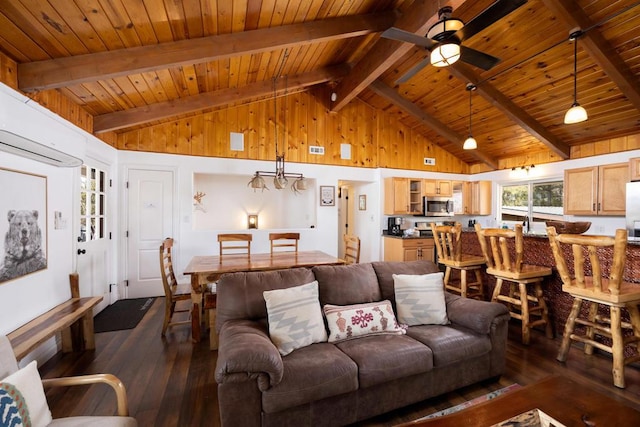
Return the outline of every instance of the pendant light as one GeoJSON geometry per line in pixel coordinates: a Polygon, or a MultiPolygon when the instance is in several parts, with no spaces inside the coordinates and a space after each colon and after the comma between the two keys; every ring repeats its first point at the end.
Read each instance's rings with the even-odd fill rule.
{"type": "Polygon", "coordinates": [[[564,119],[564,124],[572,124],[582,122],[587,120],[588,116],[586,111],[577,101],[577,40],[583,33],[579,30],[570,34],[570,38],[574,43],[574,101],[570,109],[566,113],[564,119]]]}
{"type": "Polygon", "coordinates": [[[472,150],[477,148],[477,142],[472,135],[472,91],[476,89],[476,86],[470,83],[466,85],[466,89],[469,93],[469,134],[468,138],[464,141],[463,148],[465,150],[472,150]]]}

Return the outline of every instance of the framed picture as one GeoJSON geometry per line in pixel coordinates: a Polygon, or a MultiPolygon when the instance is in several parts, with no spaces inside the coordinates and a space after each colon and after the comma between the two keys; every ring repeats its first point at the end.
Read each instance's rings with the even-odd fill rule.
{"type": "Polygon", "coordinates": [[[0,234],[4,239],[4,244],[0,254],[0,284],[26,275],[47,268],[47,177],[14,170],[0,168],[0,188],[2,188],[2,197],[0,197],[0,234]]]}
{"type": "Polygon", "coordinates": [[[335,206],[335,186],[320,186],[320,206],[335,206]]]}
{"type": "Polygon", "coordinates": [[[359,210],[366,210],[366,195],[360,195],[359,198],[359,210]]]}

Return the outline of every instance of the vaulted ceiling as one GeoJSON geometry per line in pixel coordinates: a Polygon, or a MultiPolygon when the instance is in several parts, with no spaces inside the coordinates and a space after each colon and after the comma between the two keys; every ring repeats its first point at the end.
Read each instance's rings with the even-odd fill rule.
{"type": "Polygon", "coordinates": [[[272,96],[274,76],[279,76],[278,91],[301,91],[321,84],[329,87],[313,93],[335,94],[335,101],[322,100],[335,112],[357,97],[373,107],[390,113],[466,163],[483,163],[496,168],[498,159],[546,151],[560,159],[568,159],[571,146],[640,133],[640,3],[636,0],[530,0],[490,26],[464,40],[462,45],[500,58],[499,63],[487,71],[460,61],[443,69],[427,65],[402,84],[396,81],[429,55],[427,49],[380,36],[390,26],[423,36],[438,19],[438,10],[445,5],[453,6],[453,16],[467,23],[493,4],[494,0],[112,0],[14,0],[0,2],[0,50],[18,63],[18,85],[25,92],[56,88],[94,116],[95,132],[123,131],[229,105],[251,102],[272,96]],[[570,33],[578,28],[584,31],[577,44],[577,89],[579,102],[590,114],[587,122],[563,125],[564,114],[574,100],[574,42],[569,40],[570,33]],[[472,94],[472,129],[479,149],[470,151],[461,149],[469,128],[469,82],[478,86],[472,94]]]}

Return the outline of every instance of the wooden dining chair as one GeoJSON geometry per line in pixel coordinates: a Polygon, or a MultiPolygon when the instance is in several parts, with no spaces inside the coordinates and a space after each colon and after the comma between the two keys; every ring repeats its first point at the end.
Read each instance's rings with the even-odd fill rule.
{"type": "Polygon", "coordinates": [[[485,257],[468,254],[464,254],[462,250],[462,225],[457,221],[454,226],[430,224],[431,229],[433,233],[435,245],[439,263],[445,266],[444,284],[445,290],[453,291],[464,297],[484,299],[484,293],[482,275],[482,267],[486,264],[485,257]],[[472,272],[475,277],[475,281],[468,281],[468,272],[472,272]],[[454,271],[459,273],[456,278],[451,276],[454,271]]]}
{"type": "Polygon", "coordinates": [[[239,233],[235,234],[218,234],[219,252],[220,258],[225,254],[245,254],[249,257],[251,250],[252,234],[246,233],[239,233]]]}
{"type": "Polygon", "coordinates": [[[557,234],[555,227],[547,227],[547,233],[558,271],[562,280],[562,290],[573,297],[573,305],[566,322],[561,345],[556,359],[565,363],[569,350],[571,341],[583,342],[585,354],[593,354],[594,347],[612,354],[613,364],[612,372],[614,386],[625,389],[624,369],[627,364],[640,361],[640,313],[638,307],[640,303],[640,286],[624,281],[625,256],[627,244],[627,233],[625,229],[617,229],[615,237],[607,236],[568,234],[557,234]],[[622,321],[622,309],[628,310],[630,322],[622,321]],[[586,313],[582,311],[583,302],[589,306],[586,313]],[[632,350],[625,355],[625,349],[632,350]],[[583,326],[576,330],[576,325],[583,326]]]}
{"type": "Polygon", "coordinates": [[[270,246],[270,250],[271,254],[278,251],[289,251],[298,252],[298,244],[300,237],[300,233],[269,233],[270,246]]]}
{"type": "Polygon", "coordinates": [[[343,235],[344,247],[344,259],[347,264],[355,264],[359,263],[360,257],[360,250],[361,242],[359,237],[354,235],[345,234],[343,235]]]}
{"type": "Polygon", "coordinates": [[[193,320],[173,320],[175,314],[180,313],[191,312],[191,303],[188,308],[176,309],[176,304],[180,301],[191,301],[191,287],[190,283],[178,283],[176,279],[173,267],[172,254],[172,248],[175,241],[171,238],[166,238],[161,244],[159,249],[161,274],[165,296],[165,313],[161,336],[165,336],[166,332],[169,327],[183,324],[191,324],[193,320]]]}
{"type": "Polygon", "coordinates": [[[496,285],[492,294],[492,301],[505,302],[509,310],[511,318],[519,319],[522,323],[522,342],[528,346],[530,339],[530,330],[537,326],[544,326],[547,338],[553,338],[553,330],[549,320],[547,304],[543,296],[542,283],[545,277],[551,275],[552,271],[549,267],[528,264],[524,264],[524,241],[522,224],[516,224],[515,230],[495,228],[483,229],[477,222],[475,228],[487,266],[486,273],[496,278],[496,285]],[[502,293],[504,281],[509,284],[506,293],[502,293]]]}

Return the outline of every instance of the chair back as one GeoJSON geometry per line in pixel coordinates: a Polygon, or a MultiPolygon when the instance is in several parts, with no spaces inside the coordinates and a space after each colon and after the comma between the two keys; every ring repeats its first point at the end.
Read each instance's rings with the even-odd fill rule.
{"type": "Polygon", "coordinates": [[[462,242],[461,237],[462,231],[462,227],[461,223],[457,222],[453,226],[447,225],[437,225],[434,223],[430,223],[430,226],[433,233],[434,241],[439,261],[462,261],[462,242]]]}
{"type": "Polygon", "coordinates": [[[298,242],[300,238],[300,233],[269,233],[270,247],[270,251],[272,255],[275,250],[291,251],[298,252],[298,242]]]}
{"type": "Polygon", "coordinates": [[[172,256],[172,248],[174,244],[174,240],[171,238],[166,238],[161,244],[159,249],[161,274],[165,295],[167,299],[171,299],[171,298],[177,287],[177,282],[173,267],[172,256]]]}
{"type": "Polygon", "coordinates": [[[355,264],[359,263],[360,255],[360,238],[354,235],[344,234],[343,237],[345,251],[344,255],[344,259],[347,264],[355,264]]]}
{"type": "Polygon", "coordinates": [[[251,250],[252,234],[246,233],[240,233],[236,234],[218,234],[219,250],[219,254],[221,257],[225,254],[245,254],[249,257],[251,250]]]}
{"type": "Polygon", "coordinates": [[[614,237],[606,236],[571,234],[557,234],[555,227],[551,226],[546,229],[551,247],[556,263],[557,268],[563,283],[563,290],[567,291],[573,288],[584,289],[588,287],[596,294],[619,295],[623,276],[627,243],[627,233],[625,229],[617,229],[614,237]],[[570,245],[571,250],[563,250],[562,244],[570,245]],[[610,265],[609,274],[604,274],[607,265],[610,265]],[[573,275],[569,270],[568,265],[573,265],[573,275]],[[612,252],[603,250],[602,248],[612,248],[612,252]],[[588,255],[588,263],[584,261],[588,255]]]}
{"type": "Polygon", "coordinates": [[[510,274],[517,274],[521,272],[523,268],[524,248],[523,228],[521,224],[516,224],[514,230],[497,228],[492,228],[482,229],[479,223],[475,223],[475,228],[481,249],[487,265],[487,269],[510,274]],[[513,242],[513,247],[515,251],[515,256],[513,259],[509,249],[510,243],[508,242],[513,242]]]}

